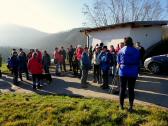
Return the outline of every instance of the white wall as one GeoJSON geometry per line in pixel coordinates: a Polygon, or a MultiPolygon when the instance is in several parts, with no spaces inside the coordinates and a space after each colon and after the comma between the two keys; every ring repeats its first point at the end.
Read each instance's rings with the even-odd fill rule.
{"type": "Polygon", "coordinates": [[[129,27],[125,28],[119,28],[108,30],[101,31],[97,32],[91,32],[89,35],[89,42],[94,48],[95,46],[95,45],[100,43],[102,42],[109,47],[110,45],[114,45],[114,47],[116,47],[118,43],[122,42],[124,41],[124,37],[128,37],[128,36],[132,37],[134,42],[136,42],[138,41],[142,43],[140,44],[146,48],[147,48],[161,40],[162,32],[160,25],[155,27],[149,27],[133,28],[129,27]]]}
{"type": "Polygon", "coordinates": [[[130,32],[131,28],[127,27],[129,28],[118,28],[110,30],[107,30],[99,32],[92,32],[89,34],[90,38],[90,46],[91,44],[94,48],[95,46],[95,45],[100,43],[102,42],[109,47],[110,45],[114,45],[116,47],[118,43],[123,42],[125,36],[126,37],[130,35],[130,32]]]}
{"type": "Polygon", "coordinates": [[[160,41],[162,36],[162,31],[160,26],[156,26],[154,27],[148,27],[136,28],[132,28],[130,36],[133,38],[134,42],[138,42],[137,41],[141,42],[141,45],[145,47],[146,48],[147,48],[156,43],[160,41]]]}

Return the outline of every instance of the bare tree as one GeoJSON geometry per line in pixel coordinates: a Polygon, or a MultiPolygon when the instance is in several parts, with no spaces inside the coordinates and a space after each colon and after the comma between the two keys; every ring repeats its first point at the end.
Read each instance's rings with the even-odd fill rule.
{"type": "Polygon", "coordinates": [[[83,13],[85,16],[87,20],[87,25],[96,26],[102,26],[111,24],[120,23],[131,21],[141,21],[158,20],[163,18],[163,15],[166,10],[166,7],[161,6],[160,0],[95,0],[94,4],[89,6],[88,4],[84,4],[83,13]]]}

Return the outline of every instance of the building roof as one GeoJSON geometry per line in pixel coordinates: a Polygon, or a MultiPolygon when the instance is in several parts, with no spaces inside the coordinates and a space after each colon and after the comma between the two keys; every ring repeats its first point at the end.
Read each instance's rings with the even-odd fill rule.
{"type": "Polygon", "coordinates": [[[134,28],[139,27],[143,27],[158,26],[167,25],[168,23],[168,21],[135,21],[133,22],[129,22],[116,24],[104,26],[93,28],[87,28],[79,31],[82,32],[88,33],[91,32],[100,31],[105,30],[117,28],[126,27],[130,27],[134,28]]]}

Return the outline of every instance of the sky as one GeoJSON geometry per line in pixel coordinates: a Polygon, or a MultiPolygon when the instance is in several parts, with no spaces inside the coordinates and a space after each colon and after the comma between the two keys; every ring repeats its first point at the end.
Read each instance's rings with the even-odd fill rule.
{"type": "Polygon", "coordinates": [[[70,29],[78,27],[82,27],[82,22],[83,24],[84,18],[82,12],[82,10],[83,4],[93,0],[0,0],[0,25],[5,24],[15,24],[25,26],[32,27],[39,30],[44,32],[53,33],[70,29]]]}
{"type": "MultiPolygon", "coordinates": [[[[85,22],[85,19],[82,13],[82,8],[84,3],[91,3],[94,1],[92,0],[0,0],[0,25],[5,24],[15,24],[34,28],[44,32],[53,33],[54,33],[67,30],[74,28],[81,27],[83,26],[83,22],[85,22]]],[[[164,4],[166,0],[160,0],[164,2],[161,3],[164,4]]]]}

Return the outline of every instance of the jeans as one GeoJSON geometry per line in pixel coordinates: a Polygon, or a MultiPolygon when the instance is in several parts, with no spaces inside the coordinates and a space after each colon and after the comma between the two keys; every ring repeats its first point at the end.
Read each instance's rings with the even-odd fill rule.
{"type": "Polygon", "coordinates": [[[83,86],[87,86],[87,80],[88,74],[88,70],[83,69],[82,71],[81,82],[82,87],[83,86]]]}
{"type": "Polygon", "coordinates": [[[49,66],[48,65],[44,65],[44,69],[45,73],[50,73],[49,70],[49,66]]]}
{"type": "Polygon", "coordinates": [[[103,87],[107,88],[108,86],[108,70],[102,71],[103,73],[102,78],[103,76],[103,87]]]}
{"type": "Polygon", "coordinates": [[[72,57],[70,57],[69,60],[70,70],[72,70],[72,64],[73,66],[72,62],[73,63],[72,61],[72,57]]]}
{"type": "Polygon", "coordinates": [[[73,64],[73,72],[76,77],[78,75],[79,65],[78,67],[78,62],[74,61],[73,64]]]}
{"type": "Polygon", "coordinates": [[[61,74],[61,67],[60,63],[57,63],[56,66],[56,75],[61,74]]]}
{"type": "Polygon", "coordinates": [[[41,79],[41,76],[43,75],[39,74],[32,74],[33,86],[36,86],[36,82],[37,83],[39,87],[40,85],[41,81],[40,83],[41,79]]]}
{"type": "Polygon", "coordinates": [[[66,72],[66,66],[65,59],[61,65],[61,72],[64,68],[64,72],[66,72]],[[63,68],[62,69],[62,67],[63,67],[63,68]]]}
{"type": "Polygon", "coordinates": [[[99,83],[100,79],[100,74],[101,76],[100,72],[101,74],[100,65],[98,65],[94,64],[94,74],[93,72],[94,76],[94,80],[96,81],[96,79],[99,83]]]}
{"type": "Polygon", "coordinates": [[[112,75],[114,76],[116,73],[116,65],[113,65],[111,68],[112,75]]]}
{"type": "Polygon", "coordinates": [[[13,74],[13,82],[14,84],[18,83],[18,69],[17,68],[13,68],[12,72],[13,74]]]}
{"type": "Polygon", "coordinates": [[[121,84],[120,87],[120,105],[123,106],[124,105],[124,101],[125,95],[127,85],[128,83],[128,87],[129,101],[131,108],[133,105],[135,95],[134,91],[136,79],[135,77],[120,77],[121,84]]]}
{"type": "MultiPolygon", "coordinates": [[[[27,68],[24,72],[25,73],[27,81],[29,78],[29,73],[27,68]]],[[[19,71],[19,77],[22,81],[22,74],[23,72],[19,71]]]]}

